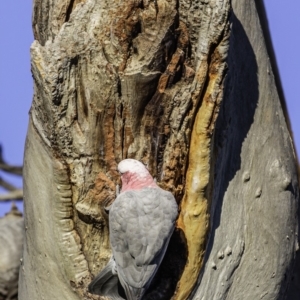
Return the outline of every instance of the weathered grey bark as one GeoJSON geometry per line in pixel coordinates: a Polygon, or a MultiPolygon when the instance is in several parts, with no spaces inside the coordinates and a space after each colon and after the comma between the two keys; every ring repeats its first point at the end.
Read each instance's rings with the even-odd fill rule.
{"type": "Polygon", "coordinates": [[[18,277],[20,264],[20,260],[22,256],[23,236],[23,220],[22,215],[14,205],[10,212],[0,219],[0,300],[14,300],[18,299],[18,277]]]}
{"type": "Polygon", "coordinates": [[[241,0],[179,1],[172,0],[142,1],[75,1],[35,0],[33,22],[36,41],[32,45],[32,70],[35,82],[35,93],[31,111],[25,154],[24,177],[26,239],[20,281],[20,299],[99,299],[87,293],[86,288],[91,279],[106,263],[110,255],[106,214],[102,208],[115,198],[115,187],[118,182],[117,163],[128,156],[144,161],[160,186],[173,192],[181,207],[177,230],[171,240],[168,252],[147,299],[190,299],[283,299],[287,295],[296,251],[298,185],[292,142],[285,122],[254,1],[241,0]]]}

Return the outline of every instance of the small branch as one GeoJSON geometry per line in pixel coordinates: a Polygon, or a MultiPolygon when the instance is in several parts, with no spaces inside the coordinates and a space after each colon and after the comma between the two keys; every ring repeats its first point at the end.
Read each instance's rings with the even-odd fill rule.
{"type": "Polygon", "coordinates": [[[18,189],[18,188],[4,180],[4,179],[0,177],[0,186],[9,191],[14,191],[18,189]]]}
{"type": "Polygon", "coordinates": [[[18,189],[13,191],[12,191],[6,194],[0,194],[0,202],[5,202],[13,200],[22,200],[23,198],[23,191],[22,189],[18,189]]]}
{"type": "Polygon", "coordinates": [[[1,143],[0,145],[0,170],[16,175],[18,175],[22,176],[22,166],[16,166],[10,165],[5,162],[3,158],[3,151],[1,143]]]}
{"type": "Polygon", "coordinates": [[[17,166],[9,165],[5,163],[1,162],[0,165],[0,170],[2,170],[2,171],[16,175],[18,175],[22,176],[22,168],[21,166],[17,166]]]}

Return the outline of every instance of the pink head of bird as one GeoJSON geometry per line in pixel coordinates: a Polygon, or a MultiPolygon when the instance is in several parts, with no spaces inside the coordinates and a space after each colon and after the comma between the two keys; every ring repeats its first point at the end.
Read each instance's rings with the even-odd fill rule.
{"type": "Polygon", "coordinates": [[[122,187],[121,192],[124,192],[130,190],[139,190],[148,187],[153,187],[157,188],[158,187],[155,182],[153,178],[145,166],[145,165],[138,161],[133,159],[126,159],[121,161],[118,165],[118,170],[121,174],[122,187]]]}

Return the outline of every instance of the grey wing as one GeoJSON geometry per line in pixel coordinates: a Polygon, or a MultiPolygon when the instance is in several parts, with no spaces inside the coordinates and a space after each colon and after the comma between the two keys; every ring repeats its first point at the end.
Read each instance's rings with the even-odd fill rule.
{"type": "Polygon", "coordinates": [[[147,188],[140,191],[130,191],[121,193],[112,206],[110,213],[110,239],[113,252],[117,265],[119,278],[127,296],[130,299],[139,299],[143,294],[150,284],[161,262],[166,250],[175,225],[175,221],[178,213],[178,207],[172,194],[159,188],[147,188]]]}

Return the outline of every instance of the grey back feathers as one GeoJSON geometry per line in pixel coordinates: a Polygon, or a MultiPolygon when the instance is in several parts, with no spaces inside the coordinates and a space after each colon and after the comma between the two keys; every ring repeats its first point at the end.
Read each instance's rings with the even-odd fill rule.
{"type": "Polygon", "coordinates": [[[110,241],[113,253],[113,257],[108,264],[93,281],[89,287],[89,292],[111,297],[114,300],[120,299],[117,290],[116,278],[118,278],[126,294],[127,300],[137,300],[141,299],[150,285],[153,278],[157,271],[166,251],[169,241],[174,229],[178,212],[178,208],[175,200],[172,194],[159,188],[147,188],[139,190],[131,190],[121,193],[115,200],[110,209],[109,215],[110,241]],[[114,267],[117,271],[117,276],[113,274],[114,267]]]}

